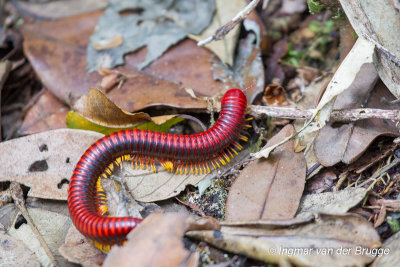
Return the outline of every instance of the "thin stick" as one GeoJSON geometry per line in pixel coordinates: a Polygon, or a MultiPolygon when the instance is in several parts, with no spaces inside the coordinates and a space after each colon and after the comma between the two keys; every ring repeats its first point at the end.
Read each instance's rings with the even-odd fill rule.
{"type": "Polygon", "coordinates": [[[247,17],[254,9],[260,1],[261,0],[253,0],[230,21],[218,29],[216,31],[213,36],[211,36],[197,43],[198,46],[203,46],[213,41],[223,39],[225,35],[229,33],[233,28],[247,17]]]}
{"type": "Polygon", "coordinates": [[[38,240],[43,248],[50,261],[52,265],[57,266],[57,263],[54,256],[43,237],[39,231],[36,227],[33,220],[29,214],[28,210],[25,206],[25,202],[22,189],[21,188],[19,184],[15,182],[11,182],[10,189],[11,187],[11,193],[15,204],[26,220],[27,220],[30,227],[36,236],[38,240]]]}
{"type": "MultiPolygon", "coordinates": [[[[358,108],[360,109],[337,110],[332,111],[330,117],[330,121],[355,121],[364,119],[375,118],[385,119],[398,121],[400,118],[400,110],[388,110],[368,108],[358,108]]],[[[255,116],[260,114],[264,114],[268,116],[273,117],[291,119],[311,119],[313,115],[313,111],[293,108],[275,107],[263,106],[251,105],[251,115],[255,116]]]]}

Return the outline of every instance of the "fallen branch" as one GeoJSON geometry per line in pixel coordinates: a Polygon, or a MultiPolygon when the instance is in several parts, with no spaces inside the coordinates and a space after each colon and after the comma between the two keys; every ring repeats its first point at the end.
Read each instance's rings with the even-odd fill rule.
{"type": "MultiPolygon", "coordinates": [[[[397,121],[400,120],[400,110],[388,110],[368,108],[358,108],[360,109],[337,110],[332,111],[330,117],[330,121],[342,121],[347,122],[361,120],[365,119],[374,118],[393,120],[397,121]]],[[[311,119],[313,115],[313,111],[293,108],[263,106],[251,105],[251,115],[256,116],[262,114],[272,117],[290,119],[311,119]]]]}
{"type": "Polygon", "coordinates": [[[254,9],[260,1],[261,0],[253,0],[230,21],[224,25],[217,29],[213,36],[211,36],[197,43],[198,46],[203,46],[213,41],[223,39],[225,35],[229,33],[233,28],[247,17],[254,9]]]}

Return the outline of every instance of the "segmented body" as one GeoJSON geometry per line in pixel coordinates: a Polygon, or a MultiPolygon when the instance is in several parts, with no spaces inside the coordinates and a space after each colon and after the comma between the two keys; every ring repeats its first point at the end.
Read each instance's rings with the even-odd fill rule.
{"type": "Polygon", "coordinates": [[[131,159],[137,165],[151,167],[154,171],[157,163],[168,170],[181,173],[189,171],[193,173],[204,172],[209,172],[229,160],[241,147],[235,140],[239,138],[246,139],[239,133],[243,128],[247,106],[246,97],[240,89],[230,89],[224,96],[221,103],[221,113],[214,126],[204,132],[191,135],[182,135],[162,133],[145,130],[126,130],[115,132],[100,139],[87,149],[78,162],[71,178],[68,194],[68,206],[73,222],[78,230],[90,239],[101,244],[108,244],[121,243],[129,232],[142,220],[131,217],[107,217],[102,215],[98,208],[97,182],[101,176],[106,176],[110,171],[109,167],[113,162],[131,159]]]}

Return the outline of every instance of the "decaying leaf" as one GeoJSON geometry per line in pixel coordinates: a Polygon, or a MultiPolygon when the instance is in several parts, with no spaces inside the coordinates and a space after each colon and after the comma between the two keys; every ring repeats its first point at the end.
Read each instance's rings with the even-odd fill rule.
{"type": "MultiPolygon", "coordinates": [[[[344,124],[330,124],[321,129],[314,143],[314,153],[320,163],[325,166],[331,166],[341,161],[347,164],[351,163],[358,159],[371,143],[379,136],[383,135],[394,136],[398,136],[398,130],[395,122],[387,120],[377,119],[366,119],[354,123],[344,124]]],[[[339,108],[350,108],[354,105],[359,106],[363,105],[372,108],[380,108],[399,109],[400,105],[396,104],[388,106],[380,101],[384,98],[390,101],[394,98],[383,83],[379,82],[371,93],[367,90],[363,92],[367,87],[353,88],[338,97],[336,102],[339,108]],[[367,104],[363,100],[367,98],[367,104]]],[[[362,80],[369,80],[363,76],[362,80]]]]}
{"type": "Polygon", "coordinates": [[[353,1],[345,0],[339,0],[346,15],[357,34],[373,43],[376,47],[376,53],[374,53],[374,64],[382,80],[391,92],[396,98],[400,98],[400,50],[398,45],[400,41],[399,37],[396,33],[400,31],[400,24],[399,26],[400,14],[393,6],[391,0],[379,1],[367,0],[363,1],[357,0],[353,1]],[[382,20],[382,14],[384,14],[384,20],[382,20]]]}
{"type": "MultiPolygon", "coordinates": [[[[71,224],[71,220],[68,216],[38,208],[28,208],[29,215],[31,216],[37,228],[45,240],[56,259],[57,263],[61,265],[65,265],[65,260],[58,254],[58,249],[64,241],[68,229],[71,224]]],[[[23,242],[29,249],[35,253],[37,258],[43,266],[48,266],[51,262],[37,239],[30,226],[26,224],[22,224],[17,230],[14,226],[7,232],[12,236],[23,242]]]]}
{"type": "Polygon", "coordinates": [[[67,196],[68,181],[71,176],[76,164],[84,152],[89,146],[104,135],[98,133],[79,130],[59,129],[32,135],[0,143],[0,167],[0,181],[15,181],[30,187],[28,196],[52,199],[66,200],[67,196]]]}
{"type": "Polygon", "coordinates": [[[0,232],[0,254],[1,264],[4,266],[28,266],[37,267],[41,266],[34,253],[30,250],[27,247],[24,243],[9,235],[2,232],[0,232]]]}
{"type": "MultiPolygon", "coordinates": [[[[225,23],[229,21],[246,6],[246,2],[242,0],[215,0],[216,10],[212,21],[210,25],[199,35],[189,35],[190,38],[194,40],[199,41],[203,40],[208,37],[213,35],[216,31],[219,28],[225,23]]],[[[209,49],[215,53],[221,60],[223,62],[231,66],[233,65],[233,61],[236,42],[238,38],[240,31],[240,27],[236,27],[226,35],[223,40],[216,41],[206,44],[205,47],[209,49]]]]}
{"type": "Polygon", "coordinates": [[[340,191],[306,195],[302,197],[297,216],[302,217],[306,217],[314,213],[338,214],[342,214],[346,213],[349,209],[357,205],[364,198],[368,191],[364,188],[348,188],[340,191]]]}
{"type": "Polygon", "coordinates": [[[260,49],[253,44],[254,38],[254,34],[249,34],[248,38],[239,42],[238,53],[235,60],[234,65],[230,68],[221,62],[214,62],[213,69],[214,79],[222,81],[226,89],[237,88],[246,88],[254,84],[255,86],[246,90],[246,95],[248,103],[252,103],[256,96],[263,91],[265,79],[264,76],[264,69],[260,53],[260,49]]]}
{"type": "MultiPolygon", "coordinates": [[[[300,199],[303,192],[305,182],[306,166],[304,155],[293,151],[293,140],[285,144],[278,150],[272,153],[270,159],[259,159],[247,165],[237,178],[229,191],[226,207],[226,220],[275,219],[288,219],[293,218],[297,210],[300,199]]],[[[293,129],[293,125],[287,125],[275,136],[268,142],[267,146],[270,146],[280,141],[286,137],[292,135],[293,129]]]]}
{"type": "Polygon", "coordinates": [[[105,258],[105,254],[93,246],[89,240],[85,237],[76,229],[74,225],[71,225],[69,229],[65,238],[65,242],[59,249],[60,254],[64,257],[69,261],[78,264],[80,264],[84,267],[92,267],[102,266],[105,258]]]}
{"type": "Polygon", "coordinates": [[[40,97],[36,103],[30,108],[25,117],[23,123],[21,127],[18,131],[18,134],[23,135],[27,135],[62,128],[66,128],[65,121],[65,117],[67,116],[69,109],[64,105],[49,92],[45,91],[40,97]]]}
{"type": "Polygon", "coordinates": [[[189,33],[198,34],[210,23],[214,13],[215,7],[214,1],[209,0],[197,1],[144,1],[132,1],[120,0],[110,2],[104,13],[99,20],[94,33],[91,37],[87,50],[88,71],[95,71],[100,67],[111,68],[124,63],[123,57],[126,53],[134,51],[144,46],[148,46],[146,59],[137,66],[142,69],[159,57],[170,47],[186,37],[189,33]],[[122,41],[120,45],[112,47],[106,50],[95,48],[102,43],[109,43],[117,34],[121,35],[122,41]],[[135,13],[121,16],[120,13],[127,10],[139,10],[135,13]],[[125,26],[130,24],[130,28],[125,26]]]}
{"type": "MultiPolygon", "coordinates": [[[[187,229],[199,229],[192,217],[179,213],[172,213],[160,214],[154,213],[148,217],[137,227],[129,233],[127,237],[128,241],[122,246],[114,246],[105,261],[103,266],[132,266],[132,262],[136,266],[198,266],[199,255],[196,253],[192,253],[185,249],[182,238],[187,229]]],[[[202,224],[206,225],[205,229],[216,229],[214,224],[202,224]]]]}

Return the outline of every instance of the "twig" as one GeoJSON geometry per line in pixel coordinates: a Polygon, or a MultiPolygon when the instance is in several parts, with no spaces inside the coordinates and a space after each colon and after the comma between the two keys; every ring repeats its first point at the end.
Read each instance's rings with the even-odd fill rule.
{"type": "MultiPolygon", "coordinates": [[[[358,187],[362,187],[372,181],[373,181],[373,186],[378,180],[378,178],[382,177],[382,175],[395,166],[400,163],[400,158],[395,158],[392,162],[381,169],[377,172],[371,177],[369,179],[358,185],[356,186],[358,187]]],[[[372,189],[371,185],[369,188],[370,189],[372,189]]]]}
{"type": "MultiPolygon", "coordinates": [[[[355,121],[364,119],[375,118],[386,119],[395,121],[400,120],[400,110],[388,110],[368,108],[358,108],[360,109],[337,110],[332,111],[330,117],[330,121],[355,121]]],[[[280,118],[293,119],[311,119],[313,115],[313,111],[293,108],[275,107],[263,106],[251,105],[251,115],[255,116],[261,114],[266,114],[267,116],[280,118]]]]}
{"type": "Polygon", "coordinates": [[[224,25],[217,29],[213,36],[211,36],[197,43],[198,46],[203,46],[213,41],[223,39],[225,35],[229,33],[233,28],[247,17],[254,9],[260,1],[261,0],[253,0],[230,21],[224,25]]]}
{"type": "Polygon", "coordinates": [[[44,250],[50,261],[53,266],[57,266],[57,263],[52,253],[43,237],[38,230],[35,225],[25,206],[25,202],[22,189],[21,188],[19,184],[15,182],[12,182],[10,186],[11,190],[11,193],[15,204],[24,217],[28,222],[28,223],[44,250]]]}

